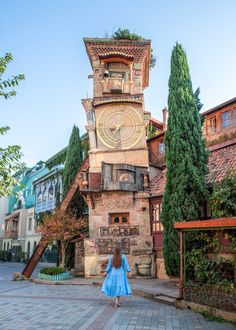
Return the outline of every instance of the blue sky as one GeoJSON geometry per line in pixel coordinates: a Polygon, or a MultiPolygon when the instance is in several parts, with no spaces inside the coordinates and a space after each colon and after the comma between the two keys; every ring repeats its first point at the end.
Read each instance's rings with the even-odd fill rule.
{"type": "Polygon", "coordinates": [[[73,124],[80,128],[81,133],[85,132],[85,115],[81,103],[81,98],[92,97],[92,81],[86,77],[92,72],[83,42],[82,37],[103,37],[121,27],[127,28],[152,40],[152,46],[157,59],[157,66],[151,71],[149,87],[145,90],[145,106],[147,111],[151,111],[153,117],[162,120],[161,109],[167,105],[168,85],[171,51],[176,41],[182,44],[187,53],[194,90],[200,85],[201,99],[204,104],[203,110],[207,110],[235,96],[236,78],[236,18],[236,0],[129,0],[110,1],[104,0],[92,0],[88,1],[78,0],[10,0],[1,2],[0,41],[0,55],[10,51],[15,58],[8,68],[6,77],[19,73],[25,73],[26,79],[17,89],[17,96],[7,101],[0,99],[0,126],[11,126],[11,131],[0,140],[1,145],[12,144],[21,144],[24,155],[23,160],[30,166],[41,160],[46,160],[67,145],[73,124]]]}

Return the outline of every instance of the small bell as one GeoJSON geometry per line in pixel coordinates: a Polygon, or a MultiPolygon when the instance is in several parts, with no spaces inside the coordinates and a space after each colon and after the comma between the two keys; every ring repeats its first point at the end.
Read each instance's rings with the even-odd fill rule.
{"type": "Polygon", "coordinates": [[[103,73],[104,78],[109,78],[110,76],[109,72],[106,68],[106,70],[104,70],[104,75],[103,73]]]}

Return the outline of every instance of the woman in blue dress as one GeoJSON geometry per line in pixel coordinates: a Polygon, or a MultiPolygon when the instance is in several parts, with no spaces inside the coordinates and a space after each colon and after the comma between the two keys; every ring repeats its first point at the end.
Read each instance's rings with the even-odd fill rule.
{"type": "Polygon", "coordinates": [[[116,246],[113,256],[110,257],[106,270],[104,274],[106,277],[102,287],[102,292],[108,296],[116,297],[115,303],[115,307],[121,306],[120,299],[121,296],[127,296],[132,294],[128,281],[126,273],[127,272],[131,274],[131,270],[128,263],[127,258],[121,252],[121,248],[116,246]]]}

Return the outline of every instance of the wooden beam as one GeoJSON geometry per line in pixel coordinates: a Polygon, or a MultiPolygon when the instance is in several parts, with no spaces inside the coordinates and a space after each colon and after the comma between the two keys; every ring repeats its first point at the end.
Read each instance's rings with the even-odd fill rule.
{"type": "Polygon", "coordinates": [[[180,230],[192,230],[199,229],[206,230],[210,230],[214,228],[235,228],[236,230],[236,217],[226,217],[224,218],[213,219],[207,220],[190,221],[182,222],[176,222],[174,226],[175,229],[180,230]]]}
{"type": "MultiPolygon", "coordinates": [[[[82,173],[83,171],[87,171],[89,167],[89,157],[87,157],[82,164],[67,194],[61,204],[60,209],[59,209],[62,213],[66,211],[74,195],[78,189],[82,187],[83,177],[82,173]]],[[[22,273],[26,278],[30,278],[31,275],[39,261],[45,250],[48,244],[48,242],[46,238],[42,237],[39,243],[31,257],[25,267],[22,273]]]]}
{"type": "Polygon", "coordinates": [[[64,213],[67,209],[74,195],[78,189],[82,187],[81,184],[82,186],[83,177],[82,172],[87,171],[89,167],[89,157],[87,157],[82,164],[73,181],[69,190],[67,194],[63,200],[61,204],[60,209],[64,213]]]}
{"type": "Polygon", "coordinates": [[[90,202],[91,200],[92,209],[96,208],[95,207],[95,205],[92,192],[89,192],[90,202]]]}
{"type": "Polygon", "coordinates": [[[46,248],[48,244],[48,240],[42,237],[39,242],[39,243],[36,248],[31,257],[24,268],[22,275],[26,277],[26,278],[30,278],[30,277],[38,263],[46,248]]]}

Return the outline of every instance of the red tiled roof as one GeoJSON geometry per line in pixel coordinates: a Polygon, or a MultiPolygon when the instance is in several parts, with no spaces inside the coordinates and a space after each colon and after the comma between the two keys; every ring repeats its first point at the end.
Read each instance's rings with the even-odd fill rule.
{"type": "Polygon", "coordinates": [[[207,183],[210,185],[214,183],[214,182],[218,182],[222,181],[225,176],[226,176],[228,171],[233,171],[236,175],[236,144],[233,144],[216,150],[214,150],[210,153],[208,165],[209,170],[209,174],[207,176],[207,183]]]}
{"type": "Polygon", "coordinates": [[[152,117],[150,119],[151,122],[158,125],[163,126],[163,122],[160,121],[152,117]]]}
{"type": "Polygon", "coordinates": [[[150,190],[151,196],[162,196],[164,192],[166,181],[166,169],[165,169],[162,171],[156,176],[151,180],[150,185],[150,190]]]}
{"type": "MultiPolygon", "coordinates": [[[[233,171],[236,175],[236,143],[211,151],[208,164],[209,172],[206,178],[208,185],[212,185],[214,182],[218,182],[222,181],[225,176],[226,176],[228,171],[233,171]]],[[[162,196],[164,192],[166,180],[166,168],[151,180],[150,185],[150,189],[151,197],[158,196],[162,196]]]]}

